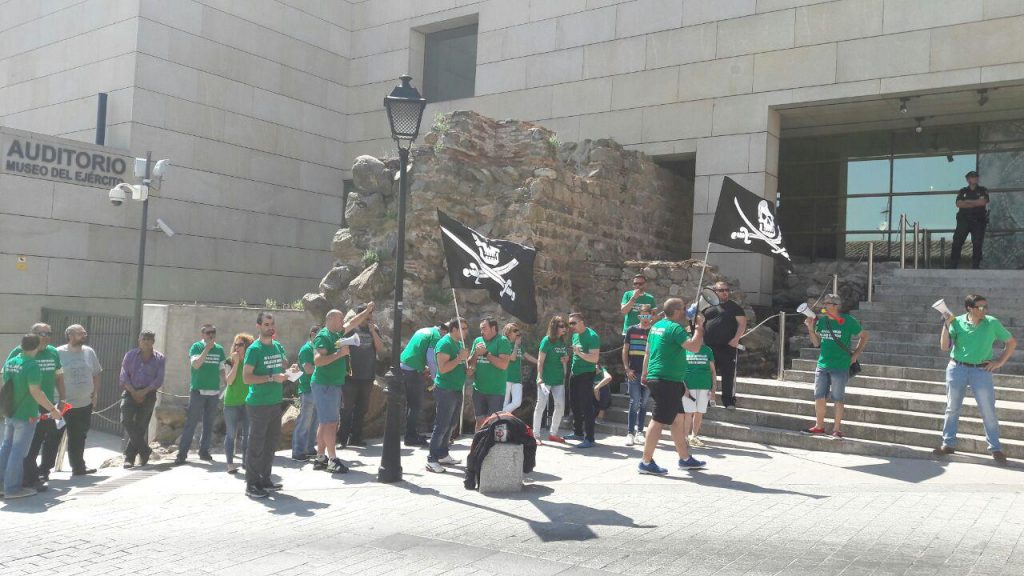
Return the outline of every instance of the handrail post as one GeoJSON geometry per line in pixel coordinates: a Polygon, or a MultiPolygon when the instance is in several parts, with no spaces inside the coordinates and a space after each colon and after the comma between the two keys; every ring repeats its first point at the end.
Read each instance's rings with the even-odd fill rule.
{"type": "Polygon", "coordinates": [[[832,294],[838,294],[838,275],[839,274],[835,273],[831,276],[833,276],[832,283],[832,294]]]}
{"type": "Polygon", "coordinates": [[[899,223],[900,249],[900,268],[905,270],[906,252],[906,214],[900,214],[899,223]]]}
{"type": "Polygon", "coordinates": [[[868,242],[868,271],[867,294],[867,301],[872,303],[873,295],[873,287],[874,265],[874,242],[868,242]]]}
{"type": "Polygon", "coordinates": [[[778,361],[777,380],[784,380],[785,353],[786,333],[785,323],[786,319],[786,314],[784,311],[779,313],[779,344],[778,361]]]}
{"type": "Polygon", "coordinates": [[[927,270],[931,268],[931,243],[930,239],[931,235],[931,231],[927,229],[922,231],[923,253],[924,266],[927,270]]]}
{"type": "Polygon", "coordinates": [[[914,270],[918,269],[919,265],[919,239],[920,229],[919,222],[915,222],[913,225],[913,254],[914,270]]]}

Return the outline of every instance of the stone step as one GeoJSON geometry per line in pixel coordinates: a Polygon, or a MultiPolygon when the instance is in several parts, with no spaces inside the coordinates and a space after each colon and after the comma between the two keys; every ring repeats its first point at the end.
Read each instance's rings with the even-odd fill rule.
{"type": "MultiPolygon", "coordinates": [[[[885,365],[864,362],[862,366],[863,370],[862,375],[889,378],[921,380],[935,382],[945,382],[945,365],[941,368],[924,368],[907,366],[885,365]]],[[[1011,387],[1024,390],[1024,376],[1004,373],[995,373],[993,377],[995,386],[1011,387]]],[[[814,372],[816,365],[816,357],[814,359],[798,358],[792,360],[792,369],[814,372]]]]}
{"type": "MultiPolygon", "coordinates": [[[[881,377],[875,376],[867,376],[862,373],[852,381],[857,387],[879,390],[939,395],[944,396],[946,392],[946,384],[942,382],[881,377]]],[[[1011,387],[995,386],[997,400],[1002,400],[1016,402],[1024,402],[1024,389],[1011,387]]],[[[785,371],[786,380],[795,382],[814,383],[814,372],[810,371],[790,369],[785,371]]]]}
{"type": "MultiPolygon", "coordinates": [[[[946,294],[932,292],[931,294],[920,295],[900,293],[876,293],[873,297],[873,303],[887,303],[930,308],[932,304],[940,297],[944,298],[947,304],[954,313],[959,313],[963,312],[962,300],[955,299],[946,294]]],[[[1019,315],[1024,309],[1024,301],[1018,293],[1004,297],[998,297],[988,294],[984,295],[990,299],[991,308],[990,313],[999,317],[1001,310],[1003,315],[1019,315]]]]}
{"type": "MultiPolygon", "coordinates": [[[[874,302],[861,302],[858,309],[851,311],[852,315],[859,320],[887,320],[891,321],[931,323],[938,325],[942,320],[941,315],[931,307],[931,302],[920,302],[915,304],[903,302],[876,301],[874,302]]],[[[1024,328],[1024,309],[1014,310],[1000,309],[993,307],[990,314],[999,319],[1002,324],[1011,330],[1024,328]]],[[[951,309],[956,315],[961,311],[951,309]]]]}
{"type": "MultiPolygon", "coordinates": [[[[774,446],[805,450],[853,454],[885,458],[909,458],[927,460],[935,460],[930,447],[910,446],[850,437],[840,441],[828,437],[806,435],[792,430],[715,420],[707,417],[702,425],[701,435],[709,446],[705,449],[693,449],[699,459],[702,453],[715,450],[715,440],[720,439],[764,444],[767,452],[774,446]]],[[[624,440],[626,426],[617,422],[597,426],[598,431],[612,436],[601,439],[601,443],[615,444],[624,440]]],[[[942,461],[984,464],[992,464],[992,459],[986,455],[981,455],[960,452],[943,457],[942,461]]],[[[1010,467],[1024,467],[1024,463],[1011,459],[1010,467]]],[[[664,432],[662,438],[663,444],[668,438],[668,433],[664,432]]],[[[640,454],[639,447],[635,447],[636,455],[640,454]]]]}
{"type": "MultiPolygon", "coordinates": [[[[937,354],[929,356],[875,352],[863,352],[860,358],[862,363],[894,366],[937,369],[944,369],[949,361],[949,357],[941,355],[940,351],[936,350],[937,354]]],[[[1015,361],[1007,362],[1000,370],[1001,373],[1015,375],[1024,375],[1024,363],[1015,361]]],[[[800,348],[800,359],[818,359],[818,348],[800,348]]]]}
{"type": "MultiPolygon", "coordinates": [[[[876,332],[870,332],[870,338],[865,348],[865,352],[878,352],[894,354],[905,354],[921,356],[939,355],[946,357],[939,346],[939,336],[935,334],[915,334],[876,332]]],[[[812,348],[809,337],[804,335],[789,338],[789,347],[812,348]]],[[[1024,362],[1024,350],[1018,348],[1011,353],[1010,360],[1014,362],[1024,362]]],[[[1001,343],[996,343],[992,349],[993,358],[999,358],[1005,349],[1001,343]]]]}
{"type": "MultiPolygon", "coordinates": [[[[935,325],[930,325],[929,330],[921,332],[907,331],[886,330],[884,326],[875,330],[870,330],[870,339],[869,343],[874,342],[899,343],[928,345],[938,348],[940,336],[940,328],[935,325]]],[[[1003,351],[1003,343],[994,343],[993,350],[1003,351]]]]}
{"type": "MultiPolygon", "coordinates": [[[[888,332],[897,333],[922,335],[937,340],[941,324],[937,318],[933,318],[931,322],[909,322],[877,320],[864,320],[857,314],[863,328],[871,332],[871,337],[875,338],[876,335],[888,332]]],[[[1012,333],[1019,329],[1015,327],[1007,327],[1012,333]]]]}
{"type": "Polygon", "coordinates": [[[954,283],[959,282],[996,282],[1008,280],[1020,280],[1022,272],[1018,270],[983,270],[960,269],[956,270],[942,269],[894,269],[891,277],[895,279],[925,279],[940,278],[954,283]]]}
{"type": "Polygon", "coordinates": [[[946,299],[948,306],[961,308],[965,297],[969,293],[980,293],[986,297],[993,300],[1006,298],[1011,299],[1020,299],[1021,293],[1015,288],[1019,281],[1011,281],[1001,284],[993,284],[965,286],[952,286],[937,279],[935,285],[923,284],[918,281],[896,284],[883,282],[877,283],[874,292],[875,296],[901,295],[919,296],[923,301],[929,299],[933,302],[941,297],[946,299]]]}

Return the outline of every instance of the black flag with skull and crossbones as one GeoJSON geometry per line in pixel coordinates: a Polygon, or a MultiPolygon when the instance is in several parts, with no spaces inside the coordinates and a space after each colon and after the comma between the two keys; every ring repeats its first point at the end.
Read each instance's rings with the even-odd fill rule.
{"type": "Polygon", "coordinates": [[[525,323],[536,323],[537,315],[533,267],[536,254],[536,249],[509,241],[490,239],[443,213],[437,211],[450,282],[453,288],[487,289],[492,300],[500,304],[503,309],[525,323]]]}
{"type": "Polygon", "coordinates": [[[791,264],[791,259],[784,245],[782,235],[775,215],[773,203],[744,188],[729,177],[725,176],[708,241],[730,247],[759,253],[780,258],[791,264]]]}

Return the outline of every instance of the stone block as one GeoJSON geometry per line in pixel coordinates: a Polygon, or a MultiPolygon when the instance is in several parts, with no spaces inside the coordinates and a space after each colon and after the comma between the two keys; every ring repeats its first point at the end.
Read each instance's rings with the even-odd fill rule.
{"type": "Polygon", "coordinates": [[[666,104],[677,100],[678,90],[678,68],[664,68],[617,76],[612,79],[612,98],[611,103],[612,109],[619,109],[666,104]]]}
{"type": "Polygon", "coordinates": [[[712,113],[712,100],[702,100],[700,101],[677,103],[643,109],[643,141],[661,141],[703,137],[711,135],[712,113]]]}
{"type": "Polygon", "coordinates": [[[480,6],[478,28],[480,32],[501,29],[529,22],[529,12],[517,3],[504,0],[489,0],[480,6]]]}
{"type": "Polygon", "coordinates": [[[690,26],[751,15],[755,13],[756,0],[689,0],[683,4],[683,26],[690,26]]]}
{"type": "Polygon", "coordinates": [[[646,41],[643,36],[584,46],[584,78],[593,78],[618,75],[643,70],[645,66],[646,41]]]}
{"type": "Polygon", "coordinates": [[[556,50],[556,34],[557,20],[552,19],[511,27],[506,30],[506,39],[503,54],[504,58],[514,58],[556,50]]]}
{"type": "Polygon", "coordinates": [[[476,96],[514,91],[526,88],[526,58],[512,59],[479,65],[476,70],[475,91],[476,96]]]}
{"type": "Polygon", "coordinates": [[[718,24],[717,54],[719,58],[777,50],[794,47],[795,17],[793,10],[785,10],[724,21],[718,24]]]}
{"type": "Polygon", "coordinates": [[[697,149],[695,173],[700,175],[742,173],[747,172],[749,163],[749,135],[737,135],[710,137],[698,141],[697,149]]]}
{"type": "Polygon", "coordinates": [[[831,2],[798,8],[795,14],[795,42],[797,46],[810,45],[881,35],[882,31],[883,0],[843,0],[838,2],[831,2]]]}
{"type": "Polygon", "coordinates": [[[981,68],[967,68],[963,69],[882,79],[880,84],[882,93],[925,90],[955,86],[963,86],[976,84],[981,81],[981,68]]]}
{"type": "Polygon", "coordinates": [[[583,76],[584,48],[573,48],[528,57],[526,64],[526,85],[531,88],[541,86],[582,80],[583,76]]]}
{"type": "Polygon", "coordinates": [[[754,71],[754,56],[747,56],[715,60],[684,65],[679,67],[679,99],[685,101],[748,93],[752,90],[754,71]]]}
{"type": "Polygon", "coordinates": [[[647,35],[646,40],[646,65],[648,69],[713,60],[716,54],[717,24],[707,24],[665,31],[647,35]]]}
{"type": "MultiPolygon", "coordinates": [[[[616,9],[613,5],[605,8],[588,10],[560,17],[556,25],[557,47],[566,48],[609,41],[615,39],[616,9]]],[[[559,4],[559,2],[544,2],[545,6],[559,4]]]]}
{"type": "Polygon", "coordinates": [[[616,24],[616,37],[623,38],[646,34],[663,30],[679,28],[682,24],[683,8],[683,3],[676,0],[636,0],[621,4],[617,7],[616,24]]]}
{"type": "Polygon", "coordinates": [[[907,75],[927,72],[929,68],[930,32],[921,31],[840,42],[838,46],[837,67],[837,81],[842,82],[907,75]]]}
{"type": "Polygon", "coordinates": [[[608,78],[599,78],[585,81],[557,85],[553,87],[552,116],[560,117],[607,111],[611,109],[612,80],[608,78]]]}
{"type": "Polygon", "coordinates": [[[715,99],[712,132],[715,136],[766,131],[768,127],[769,107],[780,102],[788,100],[786,92],[774,92],[770,93],[759,93],[715,99]]]}
{"type": "Polygon", "coordinates": [[[1024,42],[1006,40],[1024,38],[1024,16],[1020,16],[931,30],[931,50],[930,71],[947,70],[1012,63],[1024,62],[1024,42]]]}
{"type": "Polygon", "coordinates": [[[830,84],[836,82],[836,70],[837,64],[836,45],[832,43],[824,44],[754,55],[754,77],[753,90],[759,92],[797,87],[830,84]]]}
{"type": "Polygon", "coordinates": [[[984,0],[983,9],[983,17],[986,19],[991,19],[1011,16],[1024,15],[1024,0],[984,0]]]}
{"type": "Polygon", "coordinates": [[[491,448],[481,464],[480,476],[478,489],[481,494],[492,494],[520,492],[523,486],[523,446],[516,444],[504,444],[498,443],[491,448]]]}
{"type": "Polygon", "coordinates": [[[643,109],[634,109],[587,115],[580,117],[579,139],[588,139],[611,138],[622,145],[637,143],[642,140],[643,115],[643,109]]]}
{"type": "Polygon", "coordinates": [[[934,28],[981,20],[983,16],[983,3],[976,1],[950,0],[886,0],[883,13],[884,22],[883,33],[888,34],[916,30],[934,28]]]}

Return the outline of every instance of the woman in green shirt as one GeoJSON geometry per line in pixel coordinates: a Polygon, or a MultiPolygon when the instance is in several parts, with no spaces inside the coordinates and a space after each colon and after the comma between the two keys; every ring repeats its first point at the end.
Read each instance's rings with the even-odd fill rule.
{"type": "Polygon", "coordinates": [[[243,381],[243,372],[242,367],[246,350],[252,344],[254,337],[247,333],[240,333],[235,335],[228,361],[230,368],[226,378],[227,386],[223,392],[225,426],[224,451],[227,467],[227,473],[235,474],[240,466],[234,463],[235,441],[239,439],[244,466],[244,455],[246,451],[248,435],[248,419],[245,403],[249,388],[243,381]]]}
{"type": "Polygon", "coordinates": [[[554,316],[549,322],[546,336],[542,339],[537,356],[538,373],[537,384],[537,399],[534,411],[533,426],[534,434],[540,443],[543,417],[548,405],[548,398],[554,396],[554,407],[551,415],[548,441],[563,443],[565,441],[557,433],[565,411],[565,372],[569,361],[567,332],[568,324],[563,316],[554,316]]]}
{"type": "Polygon", "coordinates": [[[506,388],[503,411],[512,413],[522,405],[522,359],[536,365],[537,359],[523,350],[523,344],[521,336],[521,329],[515,322],[504,325],[503,334],[513,345],[512,358],[507,367],[506,388]]]}

